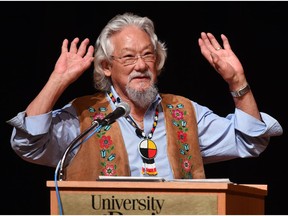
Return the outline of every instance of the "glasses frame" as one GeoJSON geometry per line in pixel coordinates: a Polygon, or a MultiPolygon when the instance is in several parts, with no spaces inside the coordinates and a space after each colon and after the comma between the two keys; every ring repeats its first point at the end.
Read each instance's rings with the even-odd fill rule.
{"type": "Polygon", "coordinates": [[[140,58],[146,63],[151,62],[155,62],[156,58],[155,52],[153,53],[146,54],[142,55],[129,56],[125,57],[125,56],[120,57],[122,56],[117,56],[111,55],[112,60],[118,61],[120,63],[125,66],[134,65],[138,60],[140,58]],[[132,62],[126,62],[124,61],[130,61],[132,62]],[[151,58],[151,59],[148,58],[152,57],[151,58]],[[133,60],[133,62],[131,61],[133,60]],[[126,57],[126,60],[125,59],[126,57]]]}

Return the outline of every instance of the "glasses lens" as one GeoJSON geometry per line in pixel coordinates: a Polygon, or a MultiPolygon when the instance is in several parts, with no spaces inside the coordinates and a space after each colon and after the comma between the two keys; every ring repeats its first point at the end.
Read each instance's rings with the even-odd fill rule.
{"type": "Polygon", "coordinates": [[[147,54],[145,55],[134,56],[118,57],[112,56],[114,60],[117,60],[125,66],[135,64],[137,62],[138,58],[143,58],[141,59],[145,62],[154,62],[155,60],[155,55],[153,54],[147,54]]]}
{"type": "Polygon", "coordinates": [[[150,54],[142,56],[142,59],[146,62],[150,62],[155,60],[155,58],[154,54],[150,54]]]}
{"type": "Polygon", "coordinates": [[[135,57],[126,57],[122,58],[123,62],[123,64],[128,65],[136,63],[137,59],[138,59],[137,56],[133,56],[135,57]]]}

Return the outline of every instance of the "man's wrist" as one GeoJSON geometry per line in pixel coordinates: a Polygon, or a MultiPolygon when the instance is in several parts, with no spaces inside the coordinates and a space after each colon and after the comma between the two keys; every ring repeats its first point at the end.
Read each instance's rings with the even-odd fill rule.
{"type": "Polygon", "coordinates": [[[235,91],[232,91],[230,92],[232,96],[238,98],[236,97],[241,97],[250,91],[250,87],[248,83],[246,85],[235,91]]]}

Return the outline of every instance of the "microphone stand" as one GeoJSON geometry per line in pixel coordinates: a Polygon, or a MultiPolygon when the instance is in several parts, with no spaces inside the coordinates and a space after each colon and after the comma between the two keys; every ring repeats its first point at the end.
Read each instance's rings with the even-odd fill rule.
{"type": "Polygon", "coordinates": [[[94,131],[97,132],[103,127],[103,124],[101,124],[96,120],[94,120],[92,125],[82,133],[75,138],[69,145],[65,151],[59,163],[60,163],[59,169],[59,173],[58,178],[60,181],[65,180],[65,175],[64,170],[65,166],[65,162],[68,154],[79,141],[81,139],[87,134],[95,128],[99,126],[101,126],[94,131]]]}
{"type": "MultiPolygon", "coordinates": [[[[113,112],[109,114],[103,119],[102,120],[98,119],[94,120],[91,126],[82,133],[79,135],[69,144],[62,157],[58,164],[57,168],[55,172],[55,178],[56,178],[58,167],[59,167],[58,179],[61,181],[66,179],[65,178],[64,171],[66,158],[68,154],[76,145],[80,139],[81,139],[92,130],[95,128],[97,129],[93,133],[97,132],[104,126],[114,123],[116,119],[124,115],[127,116],[130,111],[130,106],[126,103],[123,102],[119,104],[119,105],[113,112]]],[[[80,145],[84,142],[80,143],[78,144],[80,145]]],[[[90,134],[91,135],[94,133],[90,134]]]]}

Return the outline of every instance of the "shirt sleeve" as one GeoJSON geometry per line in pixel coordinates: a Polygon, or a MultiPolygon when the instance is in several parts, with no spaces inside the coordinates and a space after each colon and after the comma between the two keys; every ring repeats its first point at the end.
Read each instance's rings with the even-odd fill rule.
{"type": "Polygon", "coordinates": [[[266,113],[261,112],[262,121],[261,121],[246,113],[236,108],[234,113],[230,114],[225,117],[218,116],[218,115],[208,108],[200,105],[194,102],[192,102],[195,108],[198,127],[199,141],[200,148],[204,164],[218,162],[238,158],[257,157],[265,150],[272,136],[280,136],[283,132],[282,128],[278,121],[266,113]]]}
{"type": "MultiPolygon", "coordinates": [[[[56,110],[40,115],[27,117],[25,111],[20,112],[13,118],[6,122],[13,127],[11,138],[11,147],[22,159],[33,163],[52,167],[56,167],[67,147],[80,132],[79,127],[79,122],[74,108],[69,104],[60,109],[56,110]]],[[[76,152],[72,152],[68,157],[70,159],[76,152]]]]}

